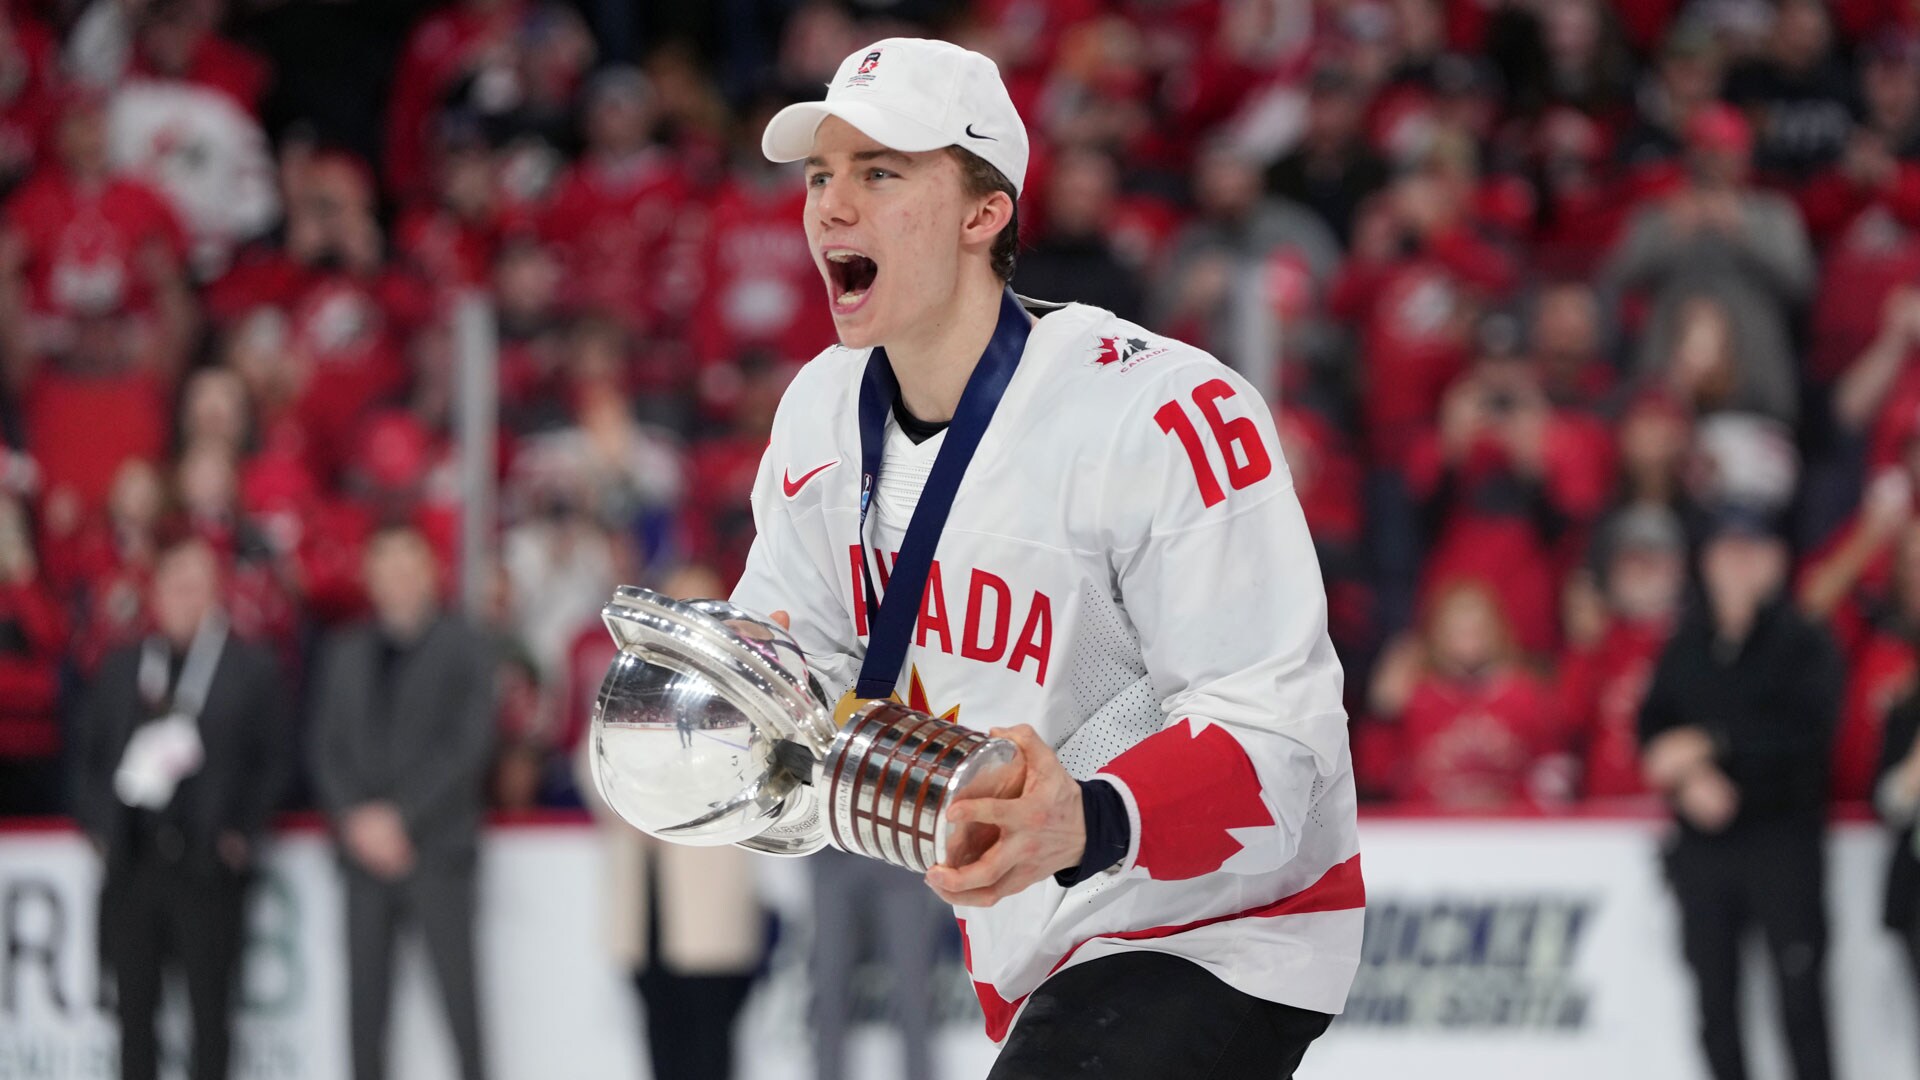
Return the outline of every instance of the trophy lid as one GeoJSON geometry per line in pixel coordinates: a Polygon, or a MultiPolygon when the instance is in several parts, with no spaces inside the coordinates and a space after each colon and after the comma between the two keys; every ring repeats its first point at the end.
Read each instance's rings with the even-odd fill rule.
{"type": "Polygon", "coordinates": [[[817,760],[835,733],[823,694],[792,637],[774,623],[722,601],[677,601],[644,589],[622,586],[603,609],[603,620],[621,651],[603,681],[592,719],[592,773],[608,805],[633,825],[663,839],[694,845],[739,844],[775,854],[804,854],[825,845],[827,837],[813,789],[779,760],[781,744],[798,744],[817,760]]]}

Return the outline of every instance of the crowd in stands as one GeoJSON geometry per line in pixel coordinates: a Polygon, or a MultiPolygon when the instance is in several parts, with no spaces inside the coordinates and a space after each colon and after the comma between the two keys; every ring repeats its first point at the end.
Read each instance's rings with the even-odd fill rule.
{"type": "Polygon", "coordinates": [[[490,301],[498,344],[498,564],[480,622],[496,643],[500,738],[491,798],[505,810],[578,803],[572,758],[612,647],[596,617],[612,586],[692,569],[726,588],[753,538],[747,496],[781,390],[834,331],[800,224],[805,192],[794,168],[764,162],[758,136],[773,109],[814,96],[854,47],[893,34],[942,36],[995,56],[1035,139],[1014,289],[1040,299],[1089,302],[1209,349],[1268,392],[1328,585],[1331,628],[1346,665],[1363,794],[1438,809],[1529,812],[1644,794],[1634,725],[1655,658],[1696,587],[1692,553],[1711,515],[1737,504],[1796,545],[1792,600],[1834,633],[1850,672],[1834,752],[1834,798],[1868,797],[1887,709],[1915,688],[1920,629],[1920,5],[1897,0],[772,0],[689,6],[519,0],[0,0],[0,813],[62,808],[62,725],[104,654],[148,632],[147,573],[167,538],[191,532],[218,551],[232,630],[273,648],[303,703],[318,635],[366,614],[360,549],[381,525],[413,524],[450,570],[460,564],[454,304],[477,292],[490,301]]]}

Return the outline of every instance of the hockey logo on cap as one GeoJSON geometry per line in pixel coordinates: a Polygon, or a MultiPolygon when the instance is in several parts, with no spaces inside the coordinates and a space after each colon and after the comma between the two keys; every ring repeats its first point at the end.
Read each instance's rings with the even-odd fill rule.
{"type": "Polygon", "coordinates": [[[846,85],[850,87],[870,83],[875,77],[873,73],[881,59],[881,51],[876,50],[867,54],[863,59],[856,72],[848,78],[846,85]]]}

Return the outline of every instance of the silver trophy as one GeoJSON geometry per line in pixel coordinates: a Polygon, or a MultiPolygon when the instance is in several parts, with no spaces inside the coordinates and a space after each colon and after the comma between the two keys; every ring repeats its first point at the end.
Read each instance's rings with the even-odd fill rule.
{"type": "Polygon", "coordinates": [[[701,846],[732,844],[775,855],[806,855],[828,844],[923,873],[934,864],[965,865],[978,857],[997,835],[992,826],[947,822],[944,810],[955,798],[1017,793],[1022,771],[1015,746],[887,700],[864,701],[838,729],[825,694],[789,633],[770,621],[721,601],[677,601],[640,588],[621,587],[601,612],[620,651],[603,681],[590,722],[593,780],[607,803],[634,827],[666,841],[701,846]]]}

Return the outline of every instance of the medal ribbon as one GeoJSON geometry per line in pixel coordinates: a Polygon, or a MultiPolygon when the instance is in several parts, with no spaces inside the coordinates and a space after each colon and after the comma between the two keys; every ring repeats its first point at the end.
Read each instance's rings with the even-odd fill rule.
{"type": "Polygon", "coordinates": [[[899,391],[891,365],[882,347],[872,348],[860,391],[859,408],[862,462],[859,529],[862,578],[871,617],[868,646],[852,696],[881,699],[892,694],[903,667],[937,545],[966,470],[1019,363],[1032,327],[1025,310],[1010,290],[1004,293],[994,333],[965,387],[907,529],[883,598],[876,599],[866,547],[867,518],[878,481],[884,447],[886,421],[899,391]]]}

